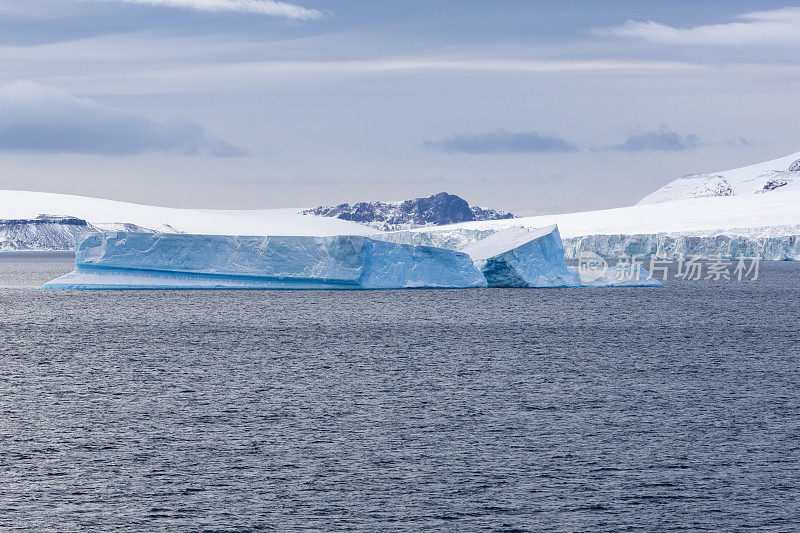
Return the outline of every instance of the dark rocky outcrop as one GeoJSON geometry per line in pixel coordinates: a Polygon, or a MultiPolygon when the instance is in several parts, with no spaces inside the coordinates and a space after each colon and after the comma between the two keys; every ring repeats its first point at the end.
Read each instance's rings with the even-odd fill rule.
{"type": "Polygon", "coordinates": [[[423,198],[417,198],[396,203],[378,202],[360,202],[353,204],[342,204],[334,207],[322,206],[304,211],[305,214],[333,217],[365,224],[383,230],[407,229],[416,227],[445,225],[472,221],[505,219],[514,218],[514,214],[470,205],[464,199],[452,194],[442,192],[423,198]]]}

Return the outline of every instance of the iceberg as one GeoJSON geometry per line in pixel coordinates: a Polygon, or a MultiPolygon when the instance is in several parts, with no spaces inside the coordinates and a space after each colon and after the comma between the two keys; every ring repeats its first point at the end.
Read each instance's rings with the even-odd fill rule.
{"type": "Polygon", "coordinates": [[[43,288],[119,289],[150,288],[373,289],[486,287],[486,281],[466,254],[434,247],[396,244],[360,236],[275,236],[255,237],[124,232],[101,232],[81,235],[76,243],[76,268],[71,272],[46,284],[43,288]]]}
{"type": "Polygon", "coordinates": [[[469,255],[485,277],[489,287],[559,287],[576,286],[574,275],[567,267],[564,257],[564,251],[557,227],[554,225],[532,231],[523,227],[511,227],[488,236],[468,246],[464,247],[461,251],[469,255]]]}
{"type": "Polygon", "coordinates": [[[413,288],[661,286],[638,264],[619,264],[610,268],[602,257],[594,254],[576,267],[566,265],[564,247],[557,227],[553,225],[536,230],[514,227],[493,233],[464,247],[460,251],[424,245],[403,244],[362,236],[269,236],[255,237],[132,232],[96,232],[79,235],[76,242],[75,270],[44,285],[47,289],[226,288],[278,289],[388,289],[413,288]]]}
{"type": "Polygon", "coordinates": [[[584,261],[576,267],[568,266],[565,260],[565,252],[557,226],[553,225],[534,230],[523,227],[514,227],[499,231],[461,249],[472,258],[476,266],[484,275],[489,287],[580,287],[663,286],[660,282],[651,277],[647,271],[638,264],[618,264],[610,268],[600,256],[594,256],[595,262],[584,261]]]}

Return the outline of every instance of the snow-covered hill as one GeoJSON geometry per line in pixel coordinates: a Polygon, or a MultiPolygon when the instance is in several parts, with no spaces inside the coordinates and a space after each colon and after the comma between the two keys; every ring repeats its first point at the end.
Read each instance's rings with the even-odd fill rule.
{"type": "Polygon", "coordinates": [[[757,194],[768,194],[778,190],[800,190],[800,152],[759,164],[730,170],[705,174],[692,174],[676,179],[642,199],[637,205],[649,204],[696,198],[734,196],[747,196],[757,194]]]}
{"type": "Polygon", "coordinates": [[[182,209],[151,206],[94,198],[61,194],[23,191],[0,190],[0,249],[71,249],[70,235],[88,229],[137,231],[135,230],[213,234],[254,235],[334,235],[341,234],[366,235],[376,231],[362,225],[338,219],[305,215],[301,214],[302,209],[226,210],[182,209]],[[79,219],[84,226],[77,225],[66,219],[79,219]]]}

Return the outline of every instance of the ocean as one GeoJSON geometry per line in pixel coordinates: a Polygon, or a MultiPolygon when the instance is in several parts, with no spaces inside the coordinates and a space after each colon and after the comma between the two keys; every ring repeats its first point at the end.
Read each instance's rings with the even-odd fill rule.
{"type": "Polygon", "coordinates": [[[727,281],[669,279],[662,289],[508,289],[357,291],[42,291],[31,288],[72,269],[64,255],[0,255],[0,529],[46,531],[259,531],[332,530],[558,531],[797,530],[800,524],[800,263],[764,262],[757,280],[727,281]]]}

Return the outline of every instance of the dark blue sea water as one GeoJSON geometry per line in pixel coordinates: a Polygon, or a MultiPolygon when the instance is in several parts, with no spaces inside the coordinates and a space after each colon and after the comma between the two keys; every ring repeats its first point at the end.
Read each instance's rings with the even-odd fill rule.
{"type": "MultiPolygon", "coordinates": [[[[600,289],[323,292],[236,291],[88,292],[0,289],[0,529],[43,531],[212,531],[295,530],[604,531],[741,530],[788,531],[800,528],[800,264],[769,262],[754,282],[669,281],[664,289],[600,289]]],[[[0,260],[0,285],[32,285],[69,270],[63,259],[33,259],[0,260]]]]}

